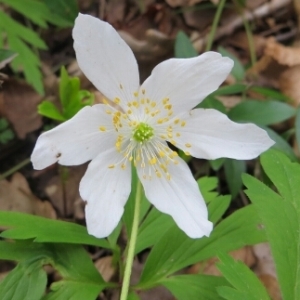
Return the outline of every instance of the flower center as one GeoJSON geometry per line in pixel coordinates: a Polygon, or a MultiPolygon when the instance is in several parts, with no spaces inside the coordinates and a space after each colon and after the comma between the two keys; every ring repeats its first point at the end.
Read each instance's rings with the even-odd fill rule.
{"type": "Polygon", "coordinates": [[[138,142],[141,143],[145,143],[143,142],[147,141],[154,136],[154,131],[152,127],[145,123],[141,122],[136,127],[133,133],[133,139],[138,142]]]}

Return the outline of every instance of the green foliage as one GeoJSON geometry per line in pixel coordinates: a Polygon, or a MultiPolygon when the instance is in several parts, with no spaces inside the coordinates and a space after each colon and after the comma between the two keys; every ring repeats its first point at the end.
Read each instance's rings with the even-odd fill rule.
{"type": "Polygon", "coordinates": [[[270,244],[272,253],[275,263],[283,300],[296,299],[300,299],[300,275],[299,271],[300,259],[300,200],[299,202],[300,188],[299,182],[300,174],[300,167],[298,163],[293,163],[281,152],[274,150],[270,150],[261,156],[261,163],[266,174],[276,187],[278,194],[269,187],[256,179],[248,175],[243,176],[244,183],[247,188],[246,192],[256,209],[260,217],[266,232],[267,237],[270,244]]]}
{"type": "Polygon", "coordinates": [[[243,299],[244,300],[271,300],[264,286],[253,272],[243,263],[239,261],[235,261],[232,257],[228,255],[223,253],[218,255],[221,262],[217,265],[222,274],[228,281],[233,287],[225,286],[221,286],[217,287],[218,294],[223,298],[229,300],[243,299]]]}
{"type": "MultiPolygon", "coordinates": [[[[6,14],[0,11],[0,31],[1,35],[0,42],[0,49],[5,45],[11,50],[18,54],[18,55],[11,64],[12,68],[16,72],[23,70],[26,79],[41,95],[44,92],[40,67],[41,63],[38,54],[38,50],[43,50],[47,49],[46,44],[34,30],[27,26],[27,27],[16,21],[6,14]]],[[[77,5],[75,0],[46,1],[36,0],[0,0],[0,3],[7,5],[22,15],[34,24],[43,28],[47,28],[47,22],[60,27],[71,27],[78,12],[77,5]]]]}
{"type": "Polygon", "coordinates": [[[45,290],[47,281],[47,277],[46,273],[42,267],[44,263],[44,259],[38,257],[33,259],[25,261],[17,265],[14,270],[9,273],[0,283],[0,298],[3,300],[40,300],[45,290]]]}
{"type": "Polygon", "coordinates": [[[228,283],[221,277],[215,276],[211,276],[199,274],[193,275],[183,275],[173,276],[169,278],[166,278],[161,281],[161,284],[171,291],[174,296],[179,300],[194,300],[198,299],[213,300],[221,300],[222,298],[217,294],[216,288],[221,285],[225,285],[228,283]]]}
{"type": "Polygon", "coordinates": [[[0,211],[0,227],[10,228],[0,234],[1,237],[6,238],[19,240],[32,239],[36,242],[55,243],[85,244],[98,246],[106,248],[111,248],[105,239],[98,239],[88,234],[85,227],[80,225],[62,221],[48,219],[32,215],[6,211],[0,211]]]}
{"type": "Polygon", "coordinates": [[[62,276],[62,280],[51,285],[50,287],[51,291],[41,299],[52,299],[61,300],[70,299],[79,300],[83,299],[90,300],[94,300],[102,289],[107,286],[97,270],[94,266],[89,256],[83,248],[79,245],[57,244],[49,244],[36,243],[29,240],[16,242],[0,241],[1,250],[0,255],[0,259],[20,260],[21,261],[18,265],[5,279],[0,282],[0,295],[1,299],[28,300],[40,299],[45,290],[46,284],[46,275],[43,266],[50,263],[62,276]],[[14,295],[12,299],[11,295],[14,295]]]}
{"type": "Polygon", "coordinates": [[[189,58],[197,56],[198,54],[194,47],[189,38],[183,31],[179,31],[176,37],[175,42],[175,57],[180,58],[189,58]]]}
{"type": "MultiPolygon", "coordinates": [[[[242,247],[246,245],[250,245],[265,241],[265,235],[263,229],[259,226],[260,221],[254,208],[251,205],[237,211],[219,223],[215,228],[210,237],[206,237],[199,239],[191,239],[176,226],[171,226],[161,238],[157,241],[149,255],[145,264],[138,288],[144,288],[154,286],[158,284],[162,280],[177,271],[189,265],[215,256],[222,251],[230,251],[242,247]]],[[[211,215],[211,212],[209,205],[209,211],[211,215]]]]}
{"type": "Polygon", "coordinates": [[[7,64],[14,59],[17,55],[16,53],[10,50],[2,49],[0,49],[0,69],[4,68],[6,64],[7,64]]]}
{"type": "Polygon", "coordinates": [[[237,122],[250,122],[254,123],[258,125],[269,125],[281,122],[286,120],[290,118],[295,115],[295,109],[289,105],[285,103],[270,100],[268,101],[263,101],[249,100],[249,99],[240,103],[230,110],[229,115],[230,119],[237,122]]]}
{"type": "Polygon", "coordinates": [[[15,137],[13,132],[9,127],[9,125],[6,119],[2,118],[0,118],[0,144],[6,144],[15,137]]]}
{"type": "Polygon", "coordinates": [[[231,193],[233,199],[237,196],[242,187],[242,174],[246,172],[246,165],[245,161],[230,159],[225,159],[224,167],[226,179],[230,193],[231,193]]]}
{"type": "Polygon", "coordinates": [[[241,81],[244,79],[245,75],[245,69],[238,58],[234,55],[222,47],[218,47],[218,52],[220,52],[223,56],[231,58],[234,62],[234,64],[233,68],[231,72],[232,75],[236,80],[241,81]]]}
{"type": "Polygon", "coordinates": [[[59,95],[61,106],[62,107],[61,111],[50,101],[46,100],[39,104],[38,109],[39,114],[58,121],[65,121],[71,118],[80,110],[85,106],[92,105],[94,101],[94,94],[86,90],[80,90],[80,81],[78,77],[69,77],[68,73],[64,67],[62,67],[61,70],[59,89],[59,95]]]}

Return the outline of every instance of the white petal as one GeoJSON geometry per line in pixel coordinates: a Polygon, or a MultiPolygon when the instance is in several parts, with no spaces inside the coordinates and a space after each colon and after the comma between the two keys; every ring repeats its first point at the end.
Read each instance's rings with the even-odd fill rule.
{"type": "Polygon", "coordinates": [[[105,151],[106,149],[113,148],[116,140],[116,133],[113,128],[111,116],[105,113],[105,105],[99,104],[91,107],[89,106],[83,108],[71,119],[54,128],[42,134],[38,139],[32,154],[31,159],[34,168],[40,170],[56,162],[58,162],[63,165],[78,165],[90,160],[97,156],[101,152],[105,151]],[[106,131],[104,132],[100,130],[100,126],[106,127],[106,131]]]}
{"type": "Polygon", "coordinates": [[[182,128],[180,125],[172,130],[180,132],[180,138],[174,134],[174,138],[176,145],[183,150],[188,152],[193,156],[198,158],[213,159],[224,157],[243,160],[246,159],[253,159],[272,146],[275,143],[269,137],[266,131],[253,124],[239,124],[232,121],[224,114],[214,109],[195,109],[190,112],[179,115],[181,119],[186,121],[186,125],[182,128]]]}
{"type": "Polygon", "coordinates": [[[73,31],[74,47],[79,66],[87,77],[96,87],[100,91],[109,99],[112,100],[117,97],[122,101],[130,101],[133,97],[133,93],[139,89],[139,76],[137,62],[130,48],[129,47],[110,24],[88,15],[79,14],[75,21],[75,25],[73,31]]]}
{"type": "Polygon", "coordinates": [[[183,111],[187,111],[193,108],[199,103],[208,95],[217,89],[226,78],[233,67],[233,62],[230,58],[222,57],[219,53],[213,52],[207,52],[197,57],[186,59],[170,59],[163,62],[154,68],[151,75],[143,84],[140,89],[145,91],[145,97],[153,101],[161,101],[165,98],[169,98],[175,114],[183,111]]]}
{"type": "MultiPolygon", "coordinates": [[[[168,171],[172,177],[169,181],[164,175],[159,178],[154,173],[151,179],[145,179],[143,175],[146,170],[138,165],[138,174],[144,188],[147,199],[159,210],[164,213],[171,215],[178,226],[181,229],[191,238],[199,238],[203,236],[209,236],[212,229],[212,223],[207,219],[208,215],[207,208],[197,184],[190,171],[186,163],[178,157],[178,165],[170,164],[168,166],[168,171]]],[[[164,174],[161,169],[161,174],[164,174]]]]}
{"type": "Polygon", "coordinates": [[[124,157],[113,149],[99,155],[90,163],[86,172],[80,183],[80,195],[87,203],[85,208],[87,228],[90,235],[100,238],[106,237],[112,232],[119,222],[124,210],[124,206],[129,196],[131,188],[131,164],[127,161],[125,169],[122,169],[119,164],[112,168],[108,167],[118,162],[124,157]]]}

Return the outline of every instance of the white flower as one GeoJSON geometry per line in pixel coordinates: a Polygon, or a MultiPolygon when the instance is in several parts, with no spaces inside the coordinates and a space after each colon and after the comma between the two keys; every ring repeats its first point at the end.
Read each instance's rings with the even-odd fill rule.
{"type": "Polygon", "coordinates": [[[70,120],[41,135],[32,154],[32,161],[35,169],[42,169],[56,162],[65,165],[77,165],[92,160],[80,184],[80,194],[87,203],[85,210],[88,232],[99,238],[108,236],[117,225],[121,217],[131,189],[131,161],[135,165],[147,198],[157,209],[172,216],[176,223],[188,236],[195,238],[209,235],[213,226],[207,219],[207,209],[196,182],[185,162],[172,150],[168,147],[167,141],[196,158],[214,159],[225,157],[239,159],[253,159],[274,144],[265,131],[252,124],[238,124],[229,120],[226,115],[212,109],[192,109],[209,94],[217,89],[227,76],[233,65],[232,60],[214,52],[208,52],[194,58],[186,59],[170,59],[159,64],[153,71],[150,77],[140,86],[137,63],[131,50],[114,29],[107,23],[93,17],[79,14],[73,31],[74,45],[79,66],[88,78],[114,105],[109,102],[84,108],[70,120]]]}

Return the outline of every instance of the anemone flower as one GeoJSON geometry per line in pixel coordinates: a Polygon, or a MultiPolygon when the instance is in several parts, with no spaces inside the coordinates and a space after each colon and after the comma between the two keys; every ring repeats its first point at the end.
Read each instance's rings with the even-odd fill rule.
{"type": "Polygon", "coordinates": [[[74,46],[79,67],[87,77],[106,98],[103,103],[83,108],[71,119],[53,129],[42,134],[38,139],[31,158],[35,169],[42,169],[56,162],[68,166],[81,164],[91,160],[87,170],[80,183],[80,195],[86,202],[85,208],[87,227],[90,234],[100,238],[108,236],[119,223],[131,190],[131,168],[135,166],[147,198],[159,211],[171,215],[175,222],[189,237],[196,238],[209,235],[212,229],[212,224],[208,219],[207,209],[197,184],[188,166],[169,145],[171,144],[181,149],[188,155],[211,160],[223,157],[243,160],[254,158],[274,144],[265,131],[252,124],[238,124],[233,122],[225,115],[213,109],[192,109],[208,95],[217,89],[226,78],[234,65],[232,60],[215,52],[207,52],[197,57],[186,59],[169,59],[156,66],[147,80],[140,87],[138,66],[132,51],[111,25],[91,16],[78,14],[73,32],[74,46]]]}

